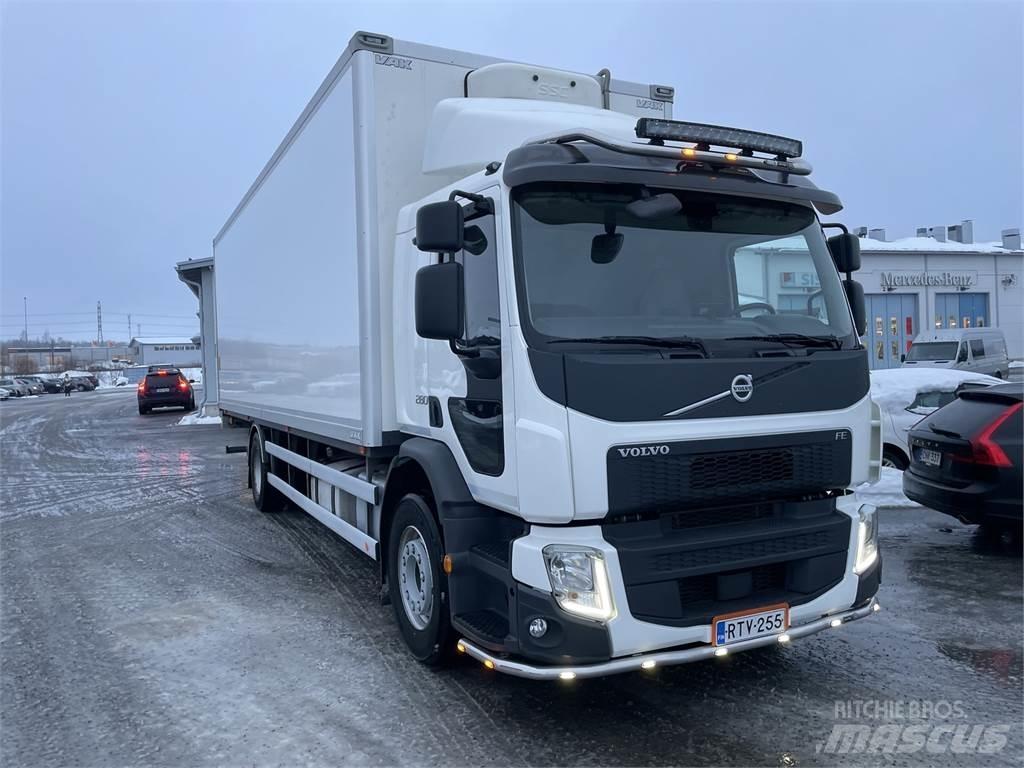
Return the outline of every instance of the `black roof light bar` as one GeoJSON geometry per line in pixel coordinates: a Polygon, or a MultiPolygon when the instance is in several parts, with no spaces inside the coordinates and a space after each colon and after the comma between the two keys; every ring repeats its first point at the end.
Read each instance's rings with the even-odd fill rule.
{"type": "Polygon", "coordinates": [[[698,150],[709,150],[711,146],[725,147],[738,149],[747,154],[754,151],[773,154],[779,159],[799,158],[802,154],[802,141],[780,136],[721,126],[653,118],[640,118],[636,124],[635,133],[638,138],[659,141],[693,142],[698,150]]]}
{"type": "MultiPolygon", "coordinates": [[[[540,144],[565,144],[582,141],[614,151],[636,155],[660,157],[675,160],[682,164],[705,164],[713,168],[733,166],[758,170],[805,176],[812,172],[812,166],[802,159],[777,156],[772,158],[752,156],[748,147],[737,153],[710,151],[710,144],[700,142],[696,148],[664,146],[656,137],[652,144],[631,141],[601,133],[588,128],[558,131],[526,140],[523,145],[540,144]]],[[[643,118],[637,124],[638,134],[644,122],[672,123],[676,121],[654,120],[643,118]]],[[[767,137],[767,134],[749,134],[753,136],[767,137]]],[[[793,141],[780,137],[774,137],[786,141],[793,141]]]]}

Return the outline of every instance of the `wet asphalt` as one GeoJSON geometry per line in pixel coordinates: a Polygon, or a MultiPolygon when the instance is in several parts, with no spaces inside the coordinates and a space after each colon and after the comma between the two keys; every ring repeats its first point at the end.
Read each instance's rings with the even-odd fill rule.
{"type": "Polygon", "coordinates": [[[253,508],[245,483],[245,455],[224,453],[225,445],[244,445],[244,432],[209,426],[177,427],[178,410],[139,417],[131,390],[0,402],[0,761],[8,766],[270,765],[1019,765],[1022,760],[1022,574],[1020,552],[930,510],[884,510],[880,529],[885,563],[879,615],[793,644],[694,665],[573,683],[536,683],[499,676],[464,658],[442,671],[421,667],[406,654],[388,606],[380,606],[375,565],[299,510],[264,516],[253,508]],[[866,744],[833,742],[835,726],[867,726],[866,744]],[[913,725],[923,734],[917,743],[903,732],[913,725]]]}

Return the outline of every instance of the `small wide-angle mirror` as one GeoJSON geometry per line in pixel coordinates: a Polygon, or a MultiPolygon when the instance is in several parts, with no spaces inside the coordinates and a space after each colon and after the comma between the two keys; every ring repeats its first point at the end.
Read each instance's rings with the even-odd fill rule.
{"type": "Polygon", "coordinates": [[[473,255],[482,255],[486,250],[488,246],[488,241],[482,229],[476,225],[470,225],[464,228],[463,243],[463,249],[473,255]]]}

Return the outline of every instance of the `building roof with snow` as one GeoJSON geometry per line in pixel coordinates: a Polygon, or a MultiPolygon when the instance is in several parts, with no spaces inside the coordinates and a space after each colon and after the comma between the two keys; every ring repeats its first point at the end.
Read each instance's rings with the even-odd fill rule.
{"type": "Polygon", "coordinates": [[[152,345],[191,345],[199,343],[191,337],[175,337],[170,336],[166,337],[133,337],[129,346],[152,345]]]}

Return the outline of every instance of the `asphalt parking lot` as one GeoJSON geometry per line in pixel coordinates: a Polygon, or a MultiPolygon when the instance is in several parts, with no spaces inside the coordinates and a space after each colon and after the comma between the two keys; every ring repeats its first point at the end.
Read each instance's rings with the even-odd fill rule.
{"type": "Polygon", "coordinates": [[[139,417],[131,389],[0,403],[1,758],[5,765],[663,765],[1020,765],[1022,758],[1022,561],[1018,553],[928,509],[883,510],[881,530],[884,564],[880,614],[792,645],[694,665],[569,684],[536,683],[496,676],[466,658],[446,672],[422,668],[406,654],[390,611],[378,601],[375,565],[299,510],[264,516],[253,508],[244,480],[245,454],[226,454],[223,446],[244,444],[244,433],[211,426],[176,427],[180,410],[139,417]],[[836,727],[858,727],[870,747],[837,740],[836,727]]]}

